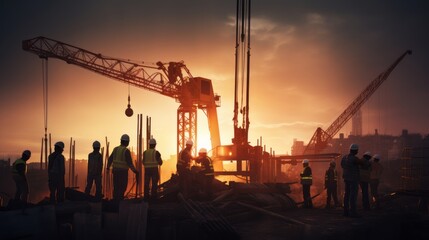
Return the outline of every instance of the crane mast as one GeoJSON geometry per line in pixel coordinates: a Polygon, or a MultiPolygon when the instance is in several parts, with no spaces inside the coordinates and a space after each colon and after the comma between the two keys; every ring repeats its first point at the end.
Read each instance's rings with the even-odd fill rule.
{"type": "Polygon", "coordinates": [[[403,59],[407,55],[412,53],[412,50],[407,50],[391,65],[383,72],[374,79],[357,97],[329,127],[325,132],[321,127],[317,128],[309,143],[304,150],[304,154],[315,154],[319,153],[326,147],[328,143],[348,121],[351,118],[355,115],[362,106],[381,85],[389,76],[390,74],[403,59]]]}
{"type": "Polygon", "coordinates": [[[56,58],[64,61],[70,64],[76,65],[86,69],[125,83],[173,98],[180,103],[177,113],[177,153],[185,147],[185,143],[189,139],[197,143],[197,109],[201,109],[207,114],[212,146],[214,148],[220,145],[220,137],[217,112],[216,108],[221,97],[213,93],[212,80],[200,77],[193,77],[183,61],[166,63],[158,62],[150,64],[142,62],[109,57],[45,37],[37,37],[22,41],[22,46],[25,51],[31,52],[37,55],[41,58],[56,58]]]}

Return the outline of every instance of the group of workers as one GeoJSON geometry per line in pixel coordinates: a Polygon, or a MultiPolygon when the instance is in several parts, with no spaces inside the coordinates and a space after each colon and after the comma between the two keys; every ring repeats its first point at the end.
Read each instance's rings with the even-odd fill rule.
{"type": "MultiPolygon", "coordinates": [[[[348,154],[343,156],[341,160],[342,175],[344,182],[344,196],[343,207],[344,211],[343,215],[347,217],[360,217],[357,212],[357,199],[359,188],[361,189],[362,201],[362,206],[364,210],[370,210],[371,208],[370,193],[374,204],[374,208],[380,208],[378,189],[383,168],[379,161],[380,161],[380,156],[376,153],[373,157],[370,152],[365,152],[361,158],[357,157],[359,146],[356,144],[351,144],[348,154]]],[[[337,196],[338,176],[335,161],[331,161],[328,168],[325,173],[325,188],[327,191],[326,208],[331,208],[331,200],[333,200],[335,208],[341,206],[337,196]]],[[[310,188],[313,182],[312,175],[312,171],[308,159],[303,159],[303,170],[300,175],[301,177],[302,191],[304,200],[303,205],[304,208],[313,208],[311,193],[310,195],[310,188]]]]}
{"type": "MultiPolygon", "coordinates": [[[[203,148],[200,149],[198,157],[193,157],[191,153],[193,142],[188,140],[184,149],[180,153],[178,157],[177,168],[177,173],[179,177],[179,184],[181,192],[185,195],[188,193],[190,182],[192,178],[191,165],[192,161],[201,166],[197,174],[203,176],[201,183],[202,191],[211,197],[211,185],[214,178],[214,173],[212,161],[207,155],[207,150],[203,148]]],[[[108,173],[112,167],[113,183],[113,200],[123,200],[128,184],[128,173],[129,169],[135,174],[137,179],[139,179],[139,173],[133,163],[130,150],[127,148],[131,139],[127,134],[123,134],[120,139],[120,145],[114,148],[108,159],[107,166],[108,173]]],[[[64,201],[65,185],[65,159],[63,154],[64,148],[64,143],[60,141],[54,144],[54,152],[48,156],[48,183],[51,203],[59,203],[64,201]]],[[[158,185],[159,179],[159,168],[163,163],[160,152],[155,149],[157,141],[153,138],[149,140],[149,148],[143,152],[143,158],[142,163],[144,167],[144,200],[152,200],[157,198],[158,185]]],[[[92,145],[93,151],[88,154],[88,160],[87,181],[85,189],[85,194],[89,195],[94,182],[96,187],[95,196],[96,200],[102,200],[102,180],[103,158],[100,152],[100,141],[94,141],[92,145]]],[[[16,184],[16,189],[15,200],[19,200],[23,203],[27,203],[29,191],[26,175],[26,162],[31,156],[31,151],[25,150],[20,158],[13,163],[12,170],[13,179],[16,184]]]]}

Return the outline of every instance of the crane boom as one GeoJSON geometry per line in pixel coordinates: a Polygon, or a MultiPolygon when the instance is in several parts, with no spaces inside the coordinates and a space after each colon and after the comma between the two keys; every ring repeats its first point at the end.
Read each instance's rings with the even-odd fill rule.
{"type": "MultiPolygon", "coordinates": [[[[165,63],[159,62],[152,64],[110,57],[99,54],[55,40],[42,36],[22,41],[22,46],[23,50],[31,52],[42,58],[56,58],[64,61],[128,84],[154,92],[176,99],[180,104],[177,113],[177,152],[184,148],[186,140],[190,139],[196,142],[197,136],[196,110],[198,108],[208,112],[208,123],[211,136],[211,142],[213,148],[220,146],[220,136],[218,122],[217,109],[220,97],[214,93],[211,80],[200,77],[193,77],[183,61],[179,62],[171,62],[165,63]]],[[[194,152],[196,147],[194,144],[194,152]]]]}
{"type": "Polygon", "coordinates": [[[374,79],[357,97],[327,129],[326,131],[325,131],[319,127],[314,134],[309,143],[304,151],[304,154],[319,153],[326,147],[328,143],[338,132],[353,116],[380,86],[387,79],[390,74],[403,59],[407,55],[412,53],[412,50],[407,50],[391,65],[383,72],[374,79]]]}

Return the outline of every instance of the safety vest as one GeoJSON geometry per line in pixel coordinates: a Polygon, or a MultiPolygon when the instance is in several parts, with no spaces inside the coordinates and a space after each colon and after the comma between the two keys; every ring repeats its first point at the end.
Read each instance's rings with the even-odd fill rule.
{"type": "Polygon", "coordinates": [[[331,181],[332,182],[337,182],[338,177],[337,176],[337,171],[334,169],[332,170],[333,174],[332,179],[330,179],[329,172],[331,171],[330,169],[326,171],[325,176],[325,182],[329,182],[328,183],[331,181]]]}
{"type": "Polygon", "coordinates": [[[158,167],[158,163],[156,159],[156,150],[154,149],[146,149],[148,150],[144,151],[144,161],[143,163],[145,168],[153,168],[158,167]]]}
{"type": "Polygon", "coordinates": [[[206,172],[205,173],[205,175],[214,175],[214,170],[211,158],[207,157],[205,157],[205,159],[207,162],[202,161],[202,171],[206,172]]]}
{"type": "Polygon", "coordinates": [[[301,184],[307,185],[311,185],[312,183],[312,175],[305,176],[304,173],[306,168],[310,168],[308,166],[304,168],[302,173],[301,174],[301,184]]]}
{"type": "Polygon", "coordinates": [[[128,169],[129,167],[125,160],[125,151],[128,149],[124,146],[118,146],[113,150],[113,154],[115,154],[113,160],[113,168],[116,169],[128,169]]]}
{"type": "MultiPolygon", "coordinates": [[[[18,164],[24,164],[26,166],[26,162],[21,158],[19,159],[17,159],[13,164],[13,171],[11,171],[15,174],[18,174],[19,173],[16,167],[18,164]]],[[[26,171],[26,167],[25,168],[25,173],[26,171]]]]}
{"type": "Polygon", "coordinates": [[[179,153],[177,164],[179,166],[184,166],[184,167],[189,169],[190,168],[189,164],[190,166],[189,162],[187,162],[183,159],[182,158],[183,154],[187,154],[188,153],[184,153],[188,150],[184,149],[179,153]]]}

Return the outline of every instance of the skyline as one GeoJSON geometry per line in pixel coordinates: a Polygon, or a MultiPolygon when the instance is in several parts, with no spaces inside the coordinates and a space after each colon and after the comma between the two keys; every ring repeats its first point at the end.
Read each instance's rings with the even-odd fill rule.
{"type": "MultiPolygon", "coordinates": [[[[425,104],[429,96],[428,65],[429,59],[429,35],[426,25],[429,20],[429,4],[424,1],[388,1],[349,3],[338,1],[296,3],[292,1],[252,1],[251,43],[250,124],[249,140],[253,146],[259,138],[263,137],[263,144],[281,154],[289,153],[294,138],[308,143],[317,127],[327,128],[372,80],[389,67],[407,48],[414,52],[400,63],[385,82],[363,106],[363,134],[373,134],[376,128],[380,134],[400,135],[403,128],[426,136],[429,132],[429,111],[425,104]]],[[[58,3],[54,1],[39,3],[19,1],[1,1],[0,17],[2,34],[0,63],[1,89],[1,111],[3,116],[0,120],[3,136],[0,141],[0,155],[30,149],[34,152],[31,161],[38,161],[41,139],[44,133],[41,59],[22,50],[21,40],[43,36],[108,56],[151,62],[184,61],[194,77],[204,77],[212,80],[215,92],[221,95],[222,106],[218,110],[222,144],[230,144],[233,133],[233,107],[235,16],[235,1],[168,1],[164,2],[130,1],[106,1],[101,5],[94,1],[78,1],[58,3]]],[[[48,132],[52,133],[53,143],[60,140],[66,143],[65,156],[71,136],[76,140],[77,158],[82,159],[91,151],[92,141],[99,140],[104,147],[104,137],[108,137],[111,148],[119,144],[119,136],[127,132],[131,137],[131,146],[136,146],[137,113],[152,117],[152,133],[158,142],[157,149],[167,158],[175,153],[177,103],[172,99],[141,89],[130,87],[131,105],[134,111],[133,118],[127,118],[124,113],[127,104],[128,90],[127,85],[55,59],[49,59],[49,74],[48,132]]],[[[209,137],[206,116],[198,110],[198,131],[199,147],[208,147],[209,137]]],[[[352,126],[349,122],[340,132],[348,135],[352,126]]]]}

